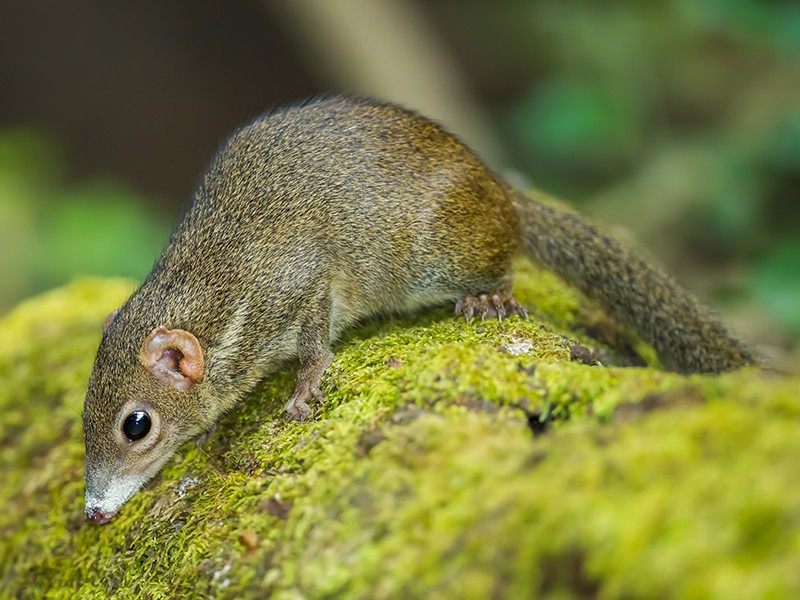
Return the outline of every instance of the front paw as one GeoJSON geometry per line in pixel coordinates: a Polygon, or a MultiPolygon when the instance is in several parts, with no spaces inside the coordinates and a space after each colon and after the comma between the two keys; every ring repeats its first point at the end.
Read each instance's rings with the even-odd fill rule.
{"type": "Polygon", "coordinates": [[[306,399],[298,396],[293,396],[286,404],[284,407],[287,416],[293,420],[300,421],[305,421],[310,416],[311,410],[310,406],[308,404],[306,399]]]}
{"type": "Polygon", "coordinates": [[[309,360],[302,362],[294,392],[284,408],[287,415],[293,420],[304,421],[310,416],[311,412],[308,402],[313,399],[321,402],[324,397],[321,387],[322,376],[333,360],[333,355],[328,349],[314,356],[314,360],[309,360]]]}

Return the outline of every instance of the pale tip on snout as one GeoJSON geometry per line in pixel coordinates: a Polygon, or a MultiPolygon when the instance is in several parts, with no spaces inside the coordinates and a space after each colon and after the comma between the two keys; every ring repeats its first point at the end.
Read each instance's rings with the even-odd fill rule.
{"type": "Polygon", "coordinates": [[[86,514],[88,518],[93,524],[100,525],[108,523],[117,513],[117,511],[107,512],[103,511],[97,507],[86,508],[86,514]]]}

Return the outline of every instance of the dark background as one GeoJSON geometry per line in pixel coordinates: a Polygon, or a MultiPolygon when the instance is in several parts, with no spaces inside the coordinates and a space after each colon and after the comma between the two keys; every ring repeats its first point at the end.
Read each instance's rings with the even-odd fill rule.
{"type": "Polygon", "coordinates": [[[184,0],[117,3],[83,0],[68,2],[7,0],[0,4],[0,313],[24,297],[81,275],[122,275],[141,278],[151,266],[209,157],[232,128],[265,110],[316,94],[347,91],[386,97],[433,116],[459,134],[500,171],[564,197],[623,235],[632,235],[781,366],[792,368],[800,355],[800,3],[775,0],[530,1],[420,0],[184,0]]]}

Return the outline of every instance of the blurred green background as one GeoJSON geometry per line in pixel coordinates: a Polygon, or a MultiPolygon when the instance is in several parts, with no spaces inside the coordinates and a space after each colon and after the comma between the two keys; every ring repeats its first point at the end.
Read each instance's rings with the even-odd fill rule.
{"type": "Polygon", "coordinates": [[[438,0],[254,0],[223,3],[210,0],[143,1],[121,5],[92,1],[26,3],[20,0],[0,5],[0,314],[27,296],[85,274],[143,277],[157,256],[206,162],[228,132],[261,111],[312,95],[343,90],[389,98],[439,119],[520,185],[534,184],[569,200],[625,237],[634,237],[781,367],[796,370],[800,353],[800,3],[787,0],[516,1],[438,0]]]}

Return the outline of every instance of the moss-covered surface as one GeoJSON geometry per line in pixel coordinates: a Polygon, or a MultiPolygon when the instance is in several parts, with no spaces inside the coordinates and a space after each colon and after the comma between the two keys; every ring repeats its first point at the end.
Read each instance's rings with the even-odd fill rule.
{"type": "Polygon", "coordinates": [[[83,514],[83,450],[80,410],[102,319],[132,290],[129,282],[84,280],[25,303],[0,323],[0,545],[0,596],[71,598],[264,598],[488,598],[492,597],[707,598],[800,598],[800,383],[750,370],[718,377],[683,377],[650,368],[612,367],[650,354],[581,297],[549,276],[522,264],[516,296],[531,308],[532,320],[464,324],[443,309],[415,317],[378,321],[353,331],[336,346],[336,359],[324,381],[326,399],[309,423],[286,422],[280,410],[292,387],[291,366],[228,416],[205,447],[186,446],[157,479],[133,499],[108,526],[90,526],[83,514]],[[605,367],[568,362],[574,341],[591,348],[605,367]]]}

